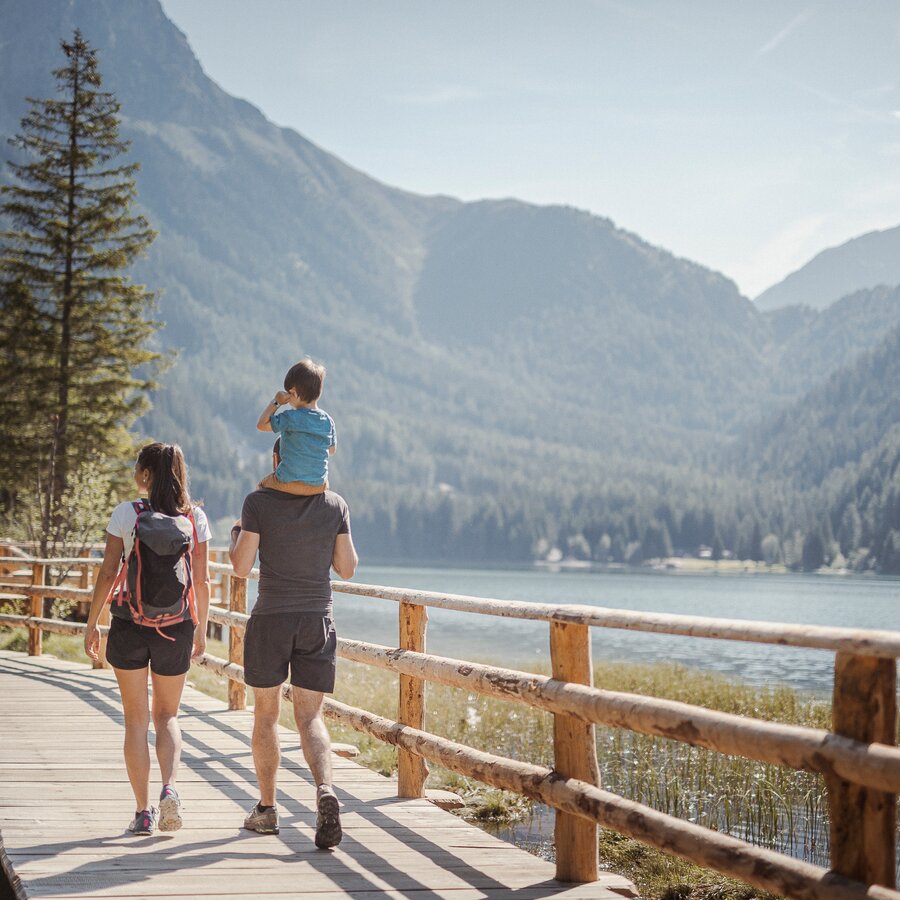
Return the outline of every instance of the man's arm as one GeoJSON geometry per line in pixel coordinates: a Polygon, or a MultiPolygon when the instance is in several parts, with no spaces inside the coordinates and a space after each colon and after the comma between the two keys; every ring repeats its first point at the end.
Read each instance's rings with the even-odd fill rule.
{"type": "Polygon", "coordinates": [[[231,541],[229,551],[229,557],[235,573],[239,577],[247,577],[252,569],[255,561],[260,539],[259,534],[243,530],[238,519],[231,531],[231,541]]]}
{"type": "Polygon", "coordinates": [[[342,580],[349,580],[354,576],[358,562],[358,557],[350,533],[341,533],[336,536],[332,560],[332,567],[342,580]]]}
{"type": "Polygon", "coordinates": [[[277,411],[279,407],[288,401],[290,395],[285,391],[278,391],[273,400],[268,403],[260,415],[257,424],[257,430],[264,432],[272,432],[272,428],[270,422],[271,418],[277,411]]]}

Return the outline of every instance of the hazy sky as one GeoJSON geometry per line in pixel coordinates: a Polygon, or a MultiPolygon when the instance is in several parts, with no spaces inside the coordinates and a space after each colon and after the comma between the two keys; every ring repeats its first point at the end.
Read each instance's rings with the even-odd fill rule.
{"type": "Polygon", "coordinates": [[[825,248],[867,231],[900,225],[900,0],[801,2],[777,0],[257,0],[161,0],[168,15],[186,33],[206,72],[227,91],[249,100],[270,117],[378,179],[416,192],[449,194],[466,199],[512,196],[542,204],[559,203],[590,210],[662,247],[724,272],[752,297],[825,248]]]}

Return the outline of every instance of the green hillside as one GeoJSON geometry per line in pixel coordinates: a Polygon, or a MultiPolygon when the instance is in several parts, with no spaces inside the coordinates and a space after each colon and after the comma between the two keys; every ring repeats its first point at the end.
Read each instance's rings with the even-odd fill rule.
{"type": "MultiPolygon", "coordinates": [[[[160,344],[181,351],[141,425],[143,434],[181,443],[192,466],[193,488],[215,519],[234,514],[267,465],[269,441],[254,430],[255,418],[291,363],[308,353],[330,368],[322,404],[338,422],[339,442],[331,483],[351,501],[358,540],[368,559],[526,560],[550,547],[600,561],[640,561],[670,547],[694,553],[700,544],[760,556],[762,538],[773,533],[787,555],[820,513],[805,468],[814,456],[822,471],[871,450],[867,426],[821,461],[811,447],[820,426],[793,428],[793,412],[771,418],[882,339],[900,320],[898,291],[863,291],[822,312],[799,308],[763,314],[724,276],[649,244],[604,218],[566,207],[540,207],[513,200],[464,203],[451,198],[418,196],[376,181],[225,92],[206,77],[182,34],[167,20],[157,0],[0,1],[0,12],[14,40],[0,57],[0,135],[15,133],[28,96],[50,93],[58,39],[77,25],[98,49],[106,86],[120,98],[132,158],[141,162],[138,199],[160,236],[135,276],[162,293],[160,344]],[[753,422],[768,443],[753,444],[742,436],[753,422]]],[[[860,418],[884,404],[858,382],[860,418]]]]}

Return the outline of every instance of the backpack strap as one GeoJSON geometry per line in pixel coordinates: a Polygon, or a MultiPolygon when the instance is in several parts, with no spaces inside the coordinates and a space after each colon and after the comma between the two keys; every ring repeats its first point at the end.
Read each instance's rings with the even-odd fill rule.
{"type": "Polygon", "coordinates": [[[199,618],[196,606],[196,600],[193,581],[192,564],[191,556],[193,552],[199,545],[199,541],[193,509],[187,514],[193,529],[193,545],[188,554],[186,560],[188,579],[188,606],[193,624],[196,626],[199,622],[199,618]]]}

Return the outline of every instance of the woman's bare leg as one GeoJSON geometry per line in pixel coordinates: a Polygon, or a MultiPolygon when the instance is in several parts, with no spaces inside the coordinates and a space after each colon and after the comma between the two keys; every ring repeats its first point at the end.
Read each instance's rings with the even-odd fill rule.
{"type": "Polygon", "coordinates": [[[148,693],[148,668],[134,670],[114,669],[121,693],[124,711],[125,725],[124,754],[127,773],[133,790],[137,811],[149,809],[149,799],[150,757],[148,743],[149,714],[148,693]]]}
{"type": "Polygon", "coordinates": [[[156,753],[160,768],[162,783],[174,786],[181,754],[182,741],[178,715],[181,698],[187,675],[163,676],[151,673],[153,687],[152,714],[156,736],[156,753]]]}

